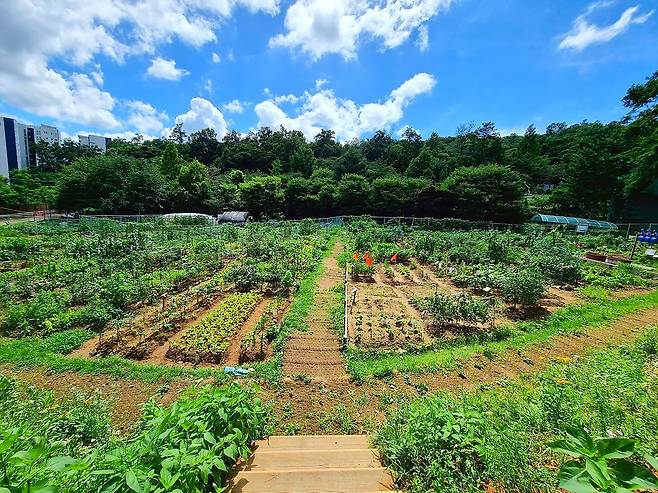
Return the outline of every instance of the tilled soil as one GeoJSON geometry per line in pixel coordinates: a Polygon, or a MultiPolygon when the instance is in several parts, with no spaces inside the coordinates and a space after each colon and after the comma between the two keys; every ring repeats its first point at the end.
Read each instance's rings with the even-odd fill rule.
{"type": "Polygon", "coordinates": [[[460,368],[444,372],[409,374],[394,373],[393,377],[387,380],[372,379],[360,385],[350,382],[286,382],[284,386],[263,389],[262,394],[265,401],[272,403],[277,423],[277,432],[284,433],[294,431],[301,434],[336,433],[357,433],[375,431],[388,412],[396,407],[398,399],[440,391],[460,392],[477,389],[482,385],[494,385],[502,381],[516,379],[525,374],[542,371],[560,358],[579,358],[588,350],[633,342],[645,327],[658,322],[658,307],[623,317],[607,326],[589,329],[585,334],[557,336],[544,344],[530,346],[520,351],[511,348],[492,361],[479,354],[464,361],[460,368]]]}
{"type": "Polygon", "coordinates": [[[315,381],[324,381],[347,380],[348,376],[346,371],[344,359],[340,350],[339,341],[333,325],[331,311],[337,299],[337,294],[332,290],[335,286],[343,281],[343,270],[337,265],[336,257],[342,249],[342,245],[336,243],[332,252],[324,261],[324,273],[320,280],[316,289],[313,308],[305,320],[308,330],[295,332],[288,339],[284,348],[282,373],[286,379],[311,379],[315,381]]]}

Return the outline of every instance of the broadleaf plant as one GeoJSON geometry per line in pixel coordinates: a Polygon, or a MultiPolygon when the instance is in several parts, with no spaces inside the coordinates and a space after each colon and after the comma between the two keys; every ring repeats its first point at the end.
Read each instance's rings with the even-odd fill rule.
{"type": "MultiPolygon", "coordinates": [[[[561,488],[574,493],[620,493],[639,490],[658,490],[658,478],[643,464],[635,449],[636,440],[621,437],[603,438],[594,438],[587,431],[577,428],[570,428],[567,432],[567,437],[550,443],[549,447],[554,451],[568,455],[575,458],[564,463],[558,474],[561,488]]],[[[646,460],[654,469],[658,462],[654,457],[646,457],[646,460]]]]}

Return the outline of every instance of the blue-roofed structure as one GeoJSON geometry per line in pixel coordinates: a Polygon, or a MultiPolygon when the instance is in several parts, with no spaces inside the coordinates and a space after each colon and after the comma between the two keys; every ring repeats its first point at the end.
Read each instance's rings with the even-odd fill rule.
{"type": "Polygon", "coordinates": [[[530,218],[532,222],[547,224],[571,226],[575,227],[582,226],[589,228],[595,228],[613,230],[618,229],[617,225],[610,222],[598,220],[564,216],[538,214],[530,218]]]}

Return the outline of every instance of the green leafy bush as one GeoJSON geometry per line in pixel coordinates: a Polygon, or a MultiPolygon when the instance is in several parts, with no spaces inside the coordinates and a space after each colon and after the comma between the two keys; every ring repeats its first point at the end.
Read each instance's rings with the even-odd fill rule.
{"type": "Polygon", "coordinates": [[[492,300],[488,299],[475,297],[465,293],[460,293],[452,295],[439,293],[433,295],[425,298],[417,298],[413,300],[414,304],[422,311],[430,316],[437,323],[441,325],[459,323],[470,324],[490,322],[493,318],[494,312],[494,305],[492,300]]]}
{"type": "Polygon", "coordinates": [[[402,406],[390,416],[385,424],[374,438],[387,464],[397,476],[398,484],[413,491],[426,491],[459,492],[472,490],[474,485],[481,484],[482,472],[482,435],[480,430],[481,418],[478,412],[458,404],[453,406],[438,397],[428,397],[402,406]]]}
{"type": "Polygon", "coordinates": [[[501,289],[503,298],[507,301],[516,305],[533,306],[537,304],[545,294],[547,287],[545,278],[538,270],[525,268],[511,270],[502,278],[501,289]]]}
{"type": "Polygon", "coordinates": [[[233,384],[224,388],[206,387],[189,389],[178,401],[168,408],[160,407],[151,402],[147,403],[141,425],[142,431],[130,442],[108,453],[95,464],[94,474],[101,478],[99,487],[106,493],[133,491],[148,493],[171,492],[202,493],[222,490],[229,470],[238,459],[249,457],[251,443],[266,433],[266,411],[254,391],[233,384]]]}

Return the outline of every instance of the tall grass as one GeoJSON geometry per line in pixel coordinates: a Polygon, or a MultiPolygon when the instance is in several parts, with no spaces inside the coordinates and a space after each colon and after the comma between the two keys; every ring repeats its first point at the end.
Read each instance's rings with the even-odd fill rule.
{"type": "Polygon", "coordinates": [[[568,427],[584,427],[594,436],[623,436],[635,439],[640,454],[657,455],[658,444],[658,376],[656,372],[658,345],[658,327],[652,327],[633,347],[611,348],[594,352],[579,360],[557,362],[546,371],[527,380],[460,395],[446,393],[422,398],[404,403],[390,415],[375,439],[385,461],[395,474],[400,486],[413,492],[439,491],[449,493],[489,490],[516,492],[557,491],[556,470],[563,458],[548,451],[547,442],[564,437],[568,427]]]}

